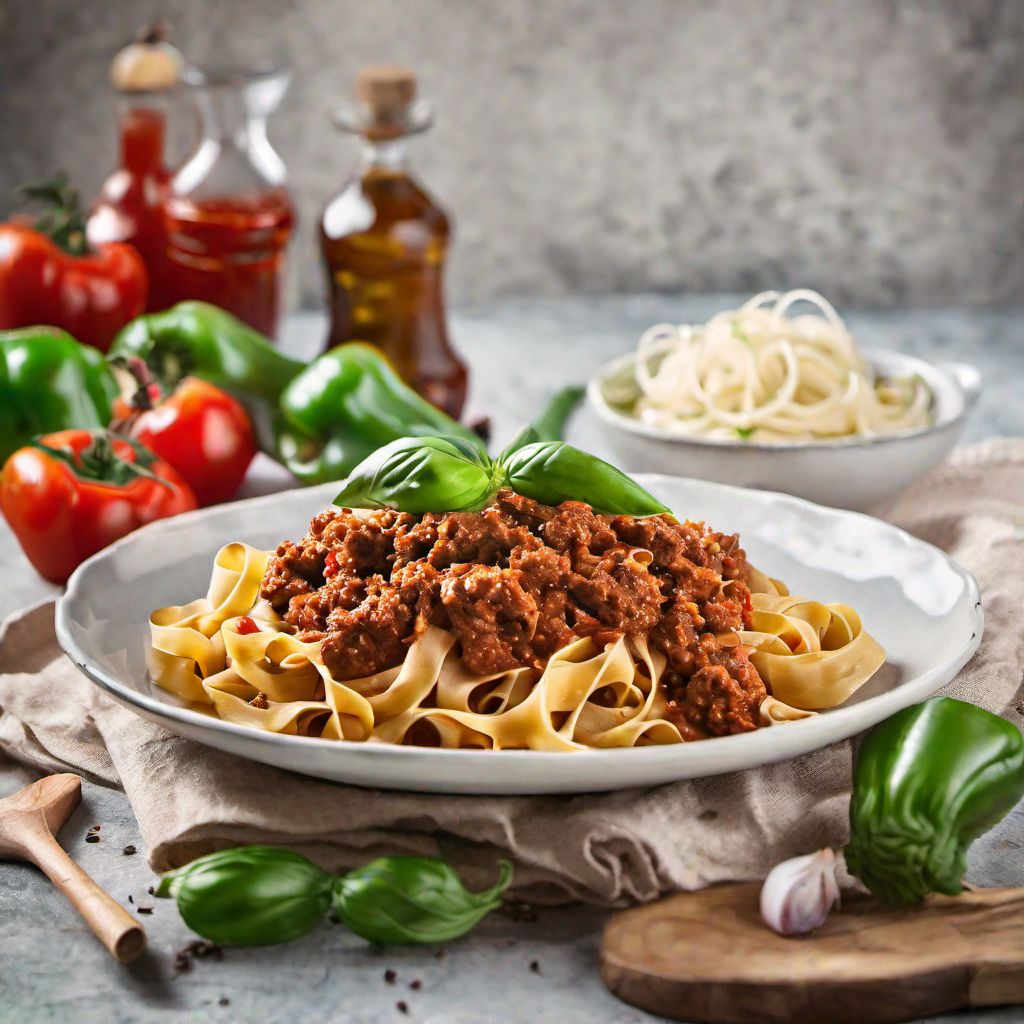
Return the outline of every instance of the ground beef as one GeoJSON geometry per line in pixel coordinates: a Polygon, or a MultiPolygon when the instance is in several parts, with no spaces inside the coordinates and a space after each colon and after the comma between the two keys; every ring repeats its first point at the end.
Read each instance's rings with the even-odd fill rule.
{"type": "Polygon", "coordinates": [[[759,726],[759,707],[767,695],[766,687],[741,646],[724,646],[713,634],[707,633],[700,637],[693,653],[696,669],[689,678],[671,677],[666,681],[671,695],[668,707],[669,717],[675,719],[686,739],[709,735],[723,735],[754,730],[759,726]]]}
{"type": "Polygon", "coordinates": [[[282,542],[270,560],[260,593],[305,640],[321,639],[324,662],[335,679],[353,679],[400,664],[414,638],[430,623],[455,635],[463,660],[472,671],[487,675],[523,665],[539,673],[554,652],[584,635],[603,643],[625,633],[644,634],[668,662],[664,680],[669,716],[689,738],[755,729],[765,687],[740,646],[716,637],[749,626],[750,598],[744,579],[746,561],[736,536],[715,533],[700,523],[677,523],[670,515],[645,518],[600,515],[581,502],[566,502],[554,509],[505,489],[483,512],[413,515],[381,509],[360,517],[349,510],[330,510],[315,517],[301,543],[282,542]]]}
{"type": "Polygon", "coordinates": [[[322,656],[333,677],[342,680],[367,676],[401,663],[407,650],[406,638],[410,635],[415,617],[413,609],[403,602],[399,593],[380,576],[374,576],[367,581],[365,599],[352,609],[335,607],[327,617],[321,649],[322,656]]]}
{"type": "Polygon", "coordinates": [[[455,567],[441,585],[441,599],[452,629],[460,639],[463,660],[472,672],[484,674],[509,670],[528,663],[530,659],[529,646],[535,634],[539,615],[536,599],[520,585],[521,574],[515,570],[486,565],[461,564],[455,567]]]}

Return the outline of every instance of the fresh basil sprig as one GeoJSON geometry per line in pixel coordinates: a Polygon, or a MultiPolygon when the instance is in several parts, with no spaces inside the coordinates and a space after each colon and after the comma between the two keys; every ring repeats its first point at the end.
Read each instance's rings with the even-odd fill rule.
{"type": "Polygon", "coordinates": [[[503,486],[545,504],[556,505],[565,500],[582,500],[601,513],[646,516],[669,512],[668,508],[624,473],[602,460],[561,441],[539,441],[527,429],[496,459],[490,459],[486,454],[456,438],[428,437],[403,438],[380,448],[356,467],[335,499],[335,505],[348,507],[391,508],[415,514],[427,512],[477,511],[487,505],[503,486]]]}
{"type": "Polygon", "coordinates": [[[467,511],[482,508],[497,489],[492,478],[493,463],[482,452],[454,437],[410,437],[396,440],[378,449],[360,463],[345,481],[335,500],[335,505],[356,508],[392,508],[416,514],[432,511],[467,511]]]}
{"type": "Polygon", "coordinates": [[[229,849],[209,854],[164,875],[154,895],[175,898],[185,923],[202,936],[225,945],[248,946],[287,942],[308,933],[324,916],[332,902],[339,919],[356,934],[375,943],[436,943],[449,941],[464,934],[501,903],[501,896],[512,879],[512,866],[506,861],[499,861],[499,879],[494,886],[481,892],[467,891],[455,869],[443,860],[429,857],[397,856],[379,858],[345,875],[335,877],[288,848],[256,845],[229,849]]]}

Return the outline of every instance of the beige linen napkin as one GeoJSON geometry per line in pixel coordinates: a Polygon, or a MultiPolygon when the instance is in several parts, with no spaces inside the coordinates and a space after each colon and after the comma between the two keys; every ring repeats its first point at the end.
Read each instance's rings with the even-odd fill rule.
{"type": "MultiPolygon", "coordinates": [[[[666,891],[697,888],[717,881],[756,878],[784,857],[845,841],[851,759],[851,743],[842,743],[786,763],[732,775],[618,793],[565,797],[468,797],[407,794],[332,785],[231,756],[172,735],[104,697],[60,653],[54,637],[52,602],[9,620],[0,636],[0,750],[43,770],[75,770],[108,785],[123,787],[137,816],[155,869],[162,870],[219,847],[252,842],[287,843],[332,870],[350,867],[382,853],[442,854],[455,862],[473,882],[485,880],[497,855],[510,856],[517,864],[515,892],[523,898],[552,903],[574,898],[606,904],[651,900],[666,891]]],[[[1024,707],[1024,441],[1003,440],[965,449],[888,509],[885,517],[945,550],[979,579],[988,620],[979,653],[945,692],[1007,715],[1020,725],[1024,707]]]]}

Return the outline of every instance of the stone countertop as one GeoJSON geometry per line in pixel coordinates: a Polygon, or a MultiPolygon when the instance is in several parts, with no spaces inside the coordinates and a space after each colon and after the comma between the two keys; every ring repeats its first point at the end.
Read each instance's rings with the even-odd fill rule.
{"type": "MultiPolygon", "coordinates": [[[[655,1019],[614,1000],[603,989],[595,965],[604,913],[591,908],[544,909],[533,922],[495,913],[473,934],[437,955],[433,949],[375,950],[328,922],[294,945],[226,952],[223,959],[196,959],[190,971],[174,974],[174,953],[191,939],[172,902],[151,899],[146,890],[154,881],[131,809],[121,793],[86,783],[83,802],[60,835],[63,843],[90,874],[128,908],[153,907],[152,914],[139,917],[149,933],[149,952],[127,969],[114,963],[67,904],[37,871],[22,864],[0,863],[0,1024],[74,1020],[79,1024],[112,1021],[280,1021],[297,1012],[314,1021],[365,1022],[414,1020],[436,1024],[637,1022],[655,1019]],[[92,824],[102,824],[100,843],[85,844],[84,836],[92,824]],[[388,968],[398,972],[393,985],[383,978],[388,968]],[[129,843],[140,850],[135,857],[121,853],[129,843]]],[[[503,301],[453,315],[453,338],[472,366],[470,413],[490,416],[498,444],[535,413],[547,391],[583,380],[608,359],[632,346],[644,328],[655,322],[701,320],[735,302],[730,296],[635,296],[503,301]]],[[[898,348],[934,361],[957,360],[973,363],[984,375],[984,393],[967,427],[967,441],[998,435],[1024,435],[1024,405],[1018,395],[1024,376],[1024,312],[956,311],[853,313],[846,318],[864,346],[898,348]]],[[[980,885],[1024,885],[1024,805],[971,849],[969,879],[980,885]]],[[[0,618],[57,591],[34,575],[5,525],[0,527],[0,618]]],[[[289,319],[282,345],[297,354],[313,354],[325,332],[320,316],[302,313],[289,319]]],[[[249,494],[285,486],[288,477],[262,457],[246,487],[249,494]]],[[[962,1014],[948,1020],[1008,1023],[1019,1019],[1019,1008],[962,1014]]],[[[18,767],[0,760],[0,797],[31,779],[18,767]]],[[[572,423],[570,439],[599,450],[586,412],[572,423]]]]}

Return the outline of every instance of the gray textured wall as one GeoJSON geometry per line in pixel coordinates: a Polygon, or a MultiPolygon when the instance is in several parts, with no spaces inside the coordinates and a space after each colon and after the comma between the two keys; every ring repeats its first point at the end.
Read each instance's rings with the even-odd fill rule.
{"type": "Polygon", "coordinates": [[[654,289],[719,290],[808,283],[843,303],[888,304],[1000,303],[1024,301],[1024,2],[1020,0],[722,0],[489,0],[3,0],[0,30],[0,197],[17,181],[64,164],[90,192],[114,157],[114,119],[105,80],[106,62],[140,22],[158,10],[174,22],[182,48],[198,57],[229,42],[242,52],[279,51],[296,66],[296,82],[271,132],[290,169],[303,224],[293,251],[293,298],[318,303],[322,284],[313,232],[322,202],[349,172],[356,146],[331,128],[328,115],[363,62],[387,60],[415,65],[439,113],[436,129],[416,146],[420,174],[455,213],[459,229],[450,282],[457,302],[510,293],[654,289]]]}

